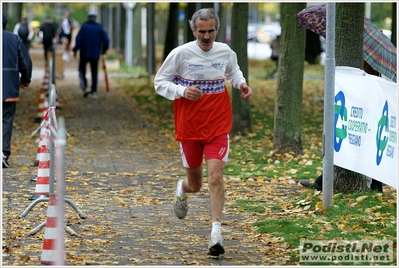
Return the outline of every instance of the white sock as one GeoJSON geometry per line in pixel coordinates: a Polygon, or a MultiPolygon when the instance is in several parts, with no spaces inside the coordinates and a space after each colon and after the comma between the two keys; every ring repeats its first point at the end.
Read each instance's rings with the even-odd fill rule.
{"type": "Polygon", "coordinates": [[[212,223],[212,233],[216,232],[217,233],[221,233],[221,222],[216,222],[218,221],[212,223]]]}
{"type": "Polygon", "coordinates": [[[182,197],[186,197],[188,194],[185,192],[184,191],[182,188],[182,183],[180,187],[178,187],[178,196],[182,197]]]}

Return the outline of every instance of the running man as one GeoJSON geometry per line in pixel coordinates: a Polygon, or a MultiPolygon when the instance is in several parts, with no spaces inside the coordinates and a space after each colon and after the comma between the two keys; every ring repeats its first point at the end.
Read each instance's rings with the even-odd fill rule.
{"type": "Polygon", "coordinates": [[[166,98],[174,101],[175,129],[175,138],[179,142],[183,165],[186,171],[187,178],[178,181],[173,206],[176,217],[182,219],[187,215],[188,209],[187,197],[189,193],[195,193],[201,190],[203,178],[203,170],[202,166],[204,154],[207,163],[212,225],[211,237],[208,247],[208,255],[218,256],[225,253],[223,242],[221,226],[222,214],[225,199],[224,194],[223,171],[228,158],[229,146],[229,135],[232,125],[232,108],[230,98],[225,84],[225,80],[229,81],[234,87],[240,89],[242,98],[248,102],[252,94],[252,90],[247,84],[238,64],[236,53],[226,44],[215,41],[220,24],[218,16],[211,7],[197,11],[189,22],[191,29],[196,40],[180,46],[171,51],[156,74],[154,81],[154,86],[157,93],[166,98]]]}

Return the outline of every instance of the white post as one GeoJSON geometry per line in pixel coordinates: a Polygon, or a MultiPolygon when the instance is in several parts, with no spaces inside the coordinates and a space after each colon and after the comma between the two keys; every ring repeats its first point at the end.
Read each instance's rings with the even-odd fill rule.
{"type": "Polygon", "coordinates": [[[65,124],[64,118],[59,118],[58,123],[58,127],[56,143],[56,151],[55,158],[56,166],[57,188],[57,233],[58,231],[56,242],[56,265],[65,265],[65,250],[64,239],[65,233],[64,228],[65,222],[64,220],[65,204],[64,200],[65,196],[65,157],[66,135],[65,124]]]}
{"type": "Polygon", "coordinates": [[[133,58],[133,9],[136,4],[135,2],[124,2],[123,5],[126,10],[126,17],[125,40],[125,61],[127,65],[129,70],[131,70],[132,66],[133,58]]]}
{"type": "Polygon", "coordinates": [[[371,16],[371,2],[366,2],[365,5],[365,18],[369,18],[370,20],[371,16]]]}
{"type": "Polygon", "coordinates": [[[324,102],[324,112],[323,145],[323,162],[322,203],[322,209],[327,209],[333,202],[334,163],[334,150],[333,146],[334,142],[334,117],[335,71],[335,3],[327,3],[326,16],[326,48],[325,71],[324,102]]]}

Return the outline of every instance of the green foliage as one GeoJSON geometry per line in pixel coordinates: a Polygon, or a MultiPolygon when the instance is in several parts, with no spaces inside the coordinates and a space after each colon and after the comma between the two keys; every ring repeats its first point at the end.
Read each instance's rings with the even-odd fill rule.
{"type": "MultiPolygon", "coordinates": [[[[173,129],[174,126],[173,121],[173,102],[170,101],[162,97],[155,92],[153,84],[148,85],[148,78],[143,69],[135,66],[131,72],[132,76],[119,79],[118,83],[122,86],[128,88],[130,94],[141,107],[146,111],[153,121],[157,122],[160,127],[167,129],[173,129]]],[[[122,65],[122,70],[126,68],[126,66],[122,65]]]]}
{"type": "MultiPolygon", "coordinates": [[[[321,194],[319,191],[307,191],[289,204],[283,209],[285,216],[277,218],[269,214],[262,220],[255,223],[254,226],[258,228],[258,232],[272,235],[279,238],[282,243],[289,243],[291,250],[290,252],[292,261],[298,261],[298,257],[299,253],[298,248],[301,240],[331,240],[335,239],[340,240],[390,240],[396,243],[396,222],[397,212],[396,195],[392,193],[359,192],[347,195],[340,194],[336,194],[333,201],[334,205],[326,211],[320,210],[321,194]]],[[[252,211],[242,204],[249,203],[244,200],[236,203],[246,211],[252,211]]]]}
{"type": "Polygon", "coordinates": [[[376,3],[371,3],[371,19],[376,26],[381,29],[386,29],[391,30],[392,26],[392,10],[393,4],[392,2],[386,3],[388,2],[374,2],[376,3]]]}
{"type": "Polygon", "coordinates": [[[322,165],[321,146],[323,114],[323,107],[324,81],[319,79],[323,77],[324,66],[318,65],[305,65],[305,77],[309,77],[304,81],[303,100],[303,120],[302,125],[304,154],[299,156],[289,152],[283,155],[273,155],[273,137],[274,115],[275,95],[277,83],[276,80],[266,80],[264,65],[271,61],[270,60],[262,61],[251,60],[249,64],[250,68],[249,75],[249,82],[254,91],[254,95],[251,101],[251,119],[253,132],[246,135],[237,135],[231,138],[231,156],[226,168],[226,173],[230,175],[240,176],[242,179],[255,178],[259,176],[263,176],[267,178],[276,178],[281,177],[305,179],[311,178],[315,178],[320,175],[322,165]]]}

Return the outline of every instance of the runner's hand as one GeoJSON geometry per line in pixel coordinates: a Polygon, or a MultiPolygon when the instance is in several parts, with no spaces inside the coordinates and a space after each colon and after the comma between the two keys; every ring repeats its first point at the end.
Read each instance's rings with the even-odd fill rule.
{"type": "Polygon", "coordinates": [[[241,84],[240,89],[242,93],[241,92],[241,97],[246,101],[248,101],[252,95],[252,90],[246,83],[242,83],[244,84],[241,84]]]}
{"type": "Polygon", "coordinates": [[[196,86],[190,86],[186,88],[184,92],[183,97],[189,100],[195,101],[202,98],[203,94],[201,90],[200,90],[198,85],[196,86]]]}

